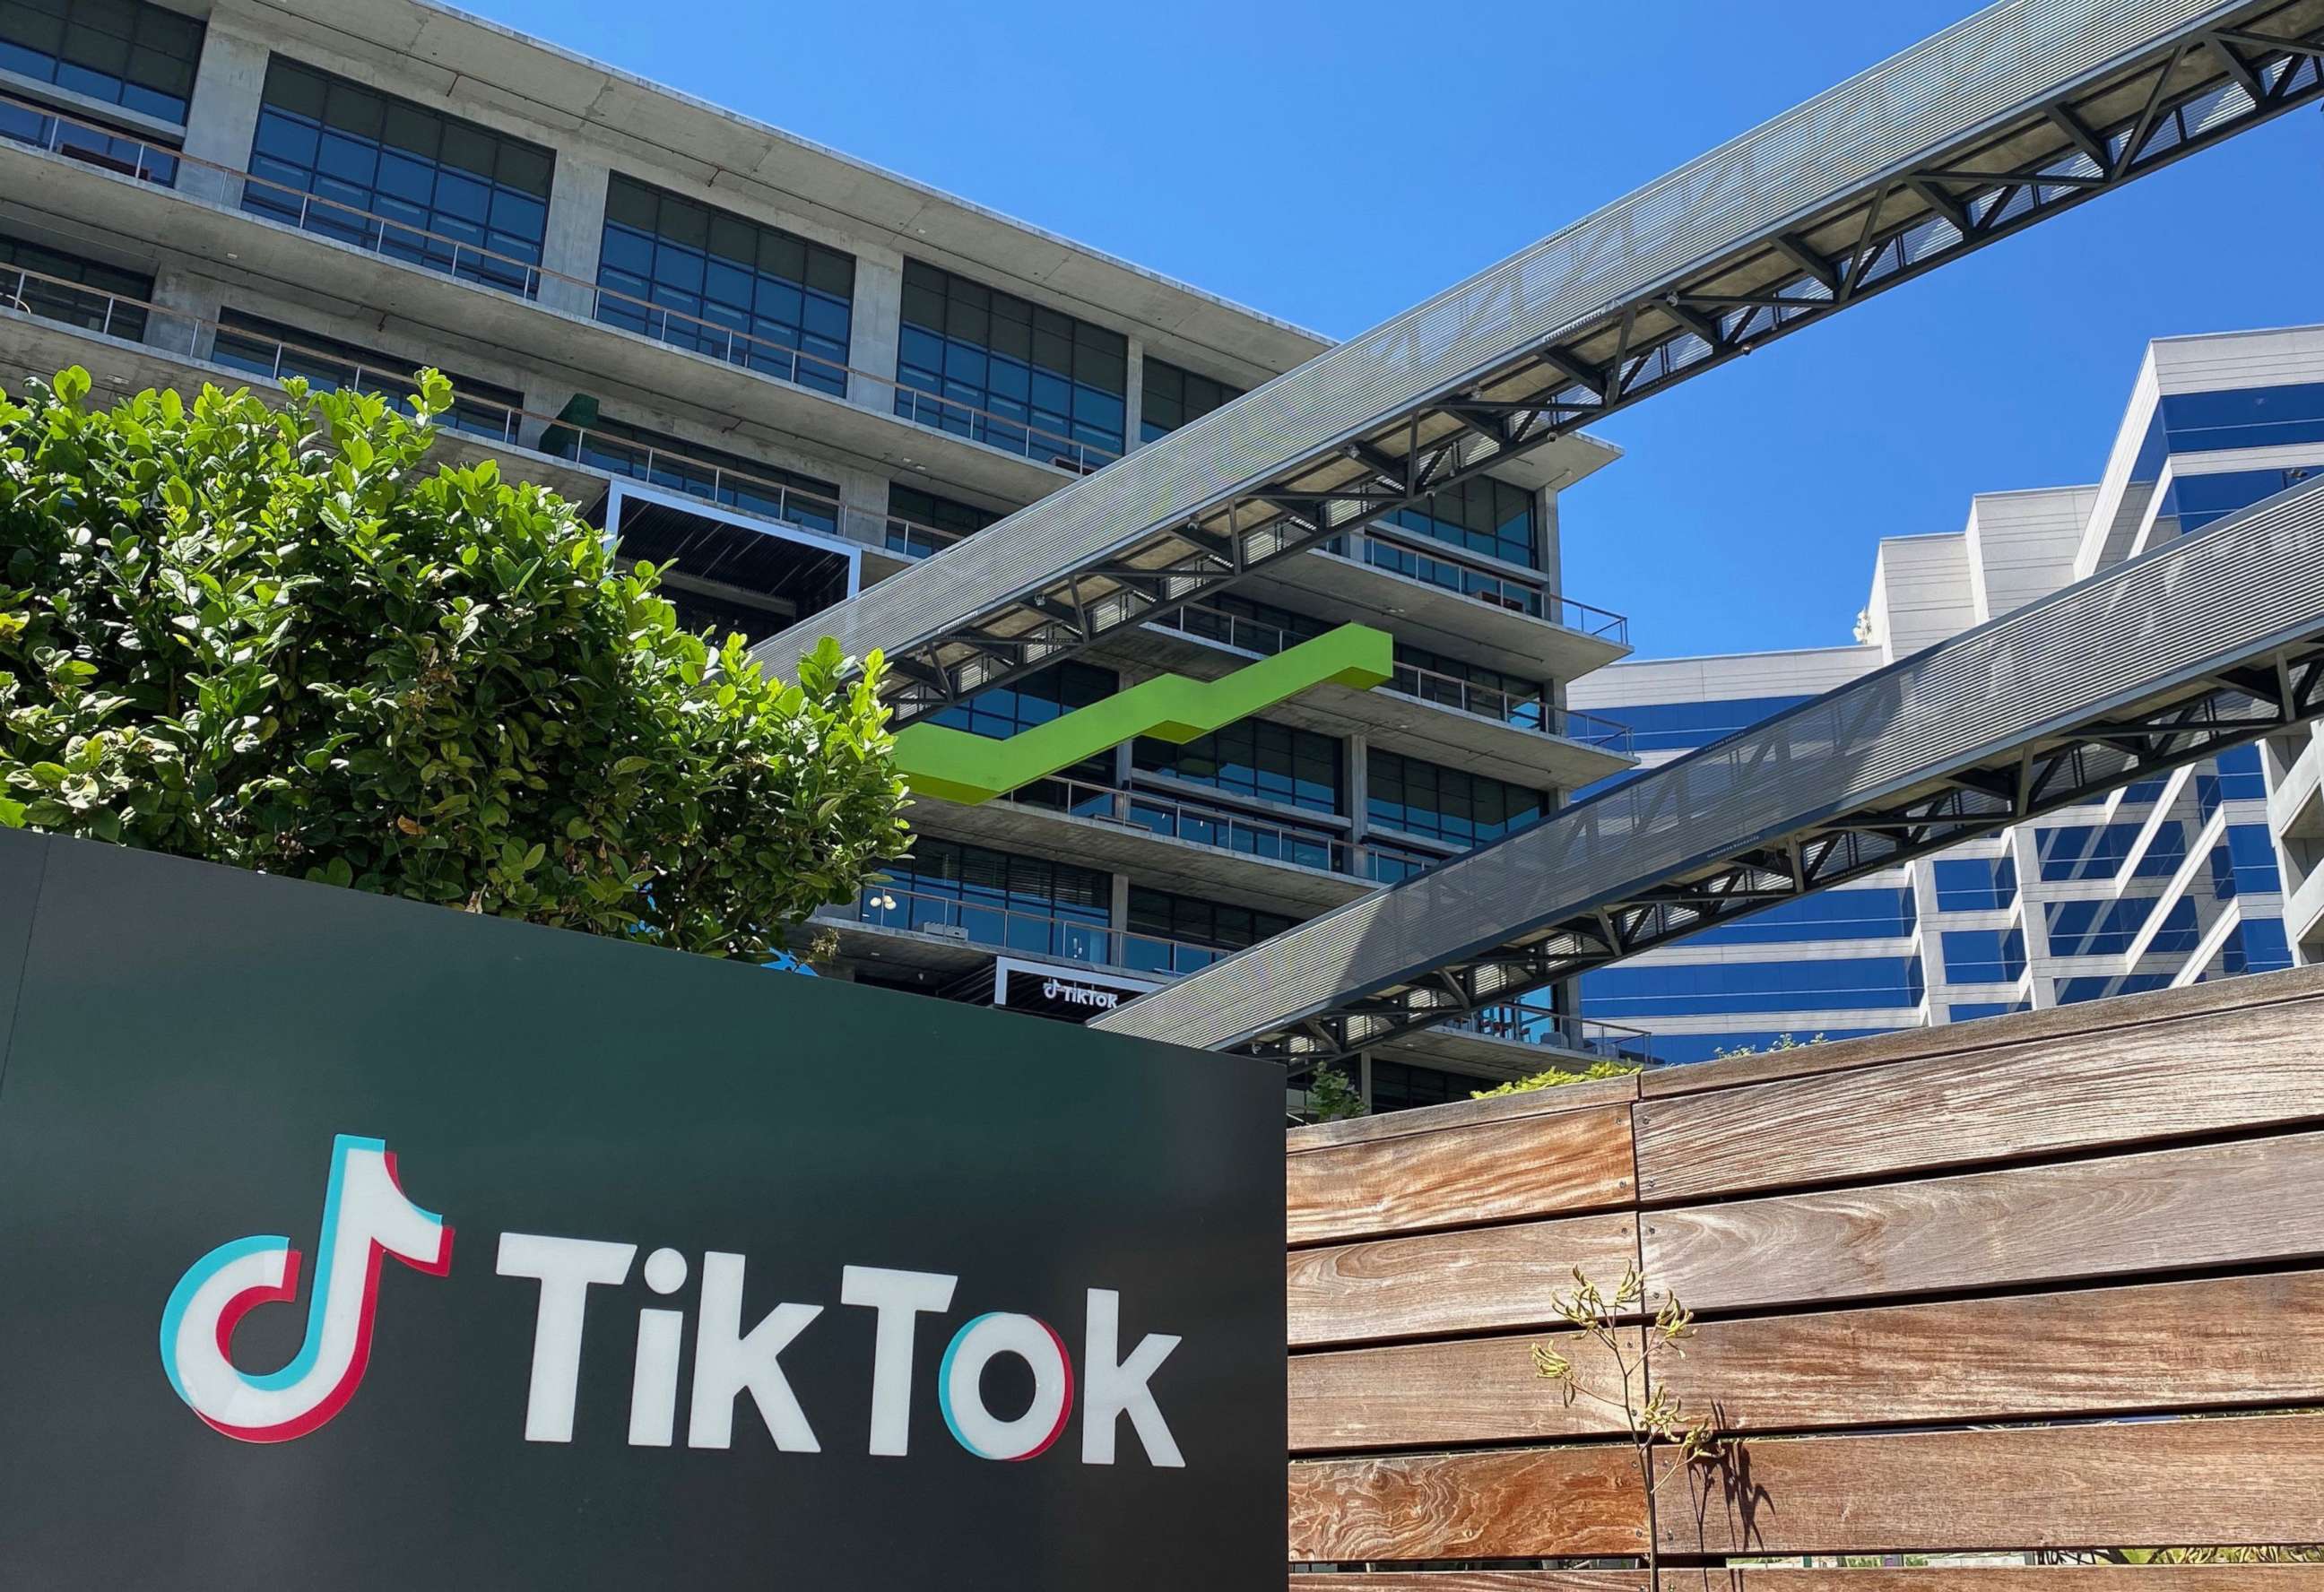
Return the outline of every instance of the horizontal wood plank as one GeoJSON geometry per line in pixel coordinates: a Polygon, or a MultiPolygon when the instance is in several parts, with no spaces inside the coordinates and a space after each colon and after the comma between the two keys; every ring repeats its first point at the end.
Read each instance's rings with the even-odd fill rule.
{"type": "Polygon", "coordinates": [[[1300,1348],[1535,1327],[1553,1321],[1552,1296],[1572,1289],[1575,1266],[1609,1290],[1637,1256],[1637,1221],[1627,1212],[1293,1251],[1286,1257],[1289,1344],[1300,1348]]]}
{"type": "Polygon", "coordinates": [[[1627,1205],[1636,1194],[1628,1106],[1616,1104],[1301,1152],[1287,1156],[1286,1237],[1295,1245],[1480,1224],[1627,1205]]]}
{"type": "Polygon", "coordinates": [[[2324,1405],[2324,1273],[2307,1272],[1705,1322],[1663,1374],[1690,1410],[1717,1407],[1724,1430],[1741,1431],[1976,1422],[2209,1408],[2324,1405]]]}
{"type": "Polygon", "coordinates": [[[1642,1098],[1683,1095],[1774,1080],[1824,1074],[1925,1056],[1963,1054],[1997,1045],[2061,1040],[2086,1035],[2126,1032],[2157,1023],[2246,1009],[2259,1006],[2324,997],[2324,966],[2307,967],[1982,1019],[1649,1070],[1637,1078],[1642,1098]]]}
{"type": "Polygon", "coordinates": [[[1673,1293],[1695,1310],[1728,1310],[2080,1280],[2241,1263],[2324,1258],[2324,1134],[2310,1134],[1837,1191],[1788,1195],[1647,1213],[1640,1229],[1646,1272],[1655,1293],[1673,1293]]]}
{"type": "Polygon", "coordinates": [[[1480,1100],[1469,1100],[1286,1128],[1286,1151],[1294,1154],[1318,1149],[1630,1101],[1640,1096],[1638,1078],[1633,1075],[1603,1079],[1587,1079],[1557,1087],[1480,1100]]]}
{"type": "MultiPolygon", "coordinates": [[[[1288,1592],[1650,1592],[1650,1583],[1644,1570],[1538,1570],[1508,1571],[1398,1571],[1367,1573],[1292,1574],[1288,1578],[1288,1592]]],[[[1689,1592],[1685,1583],[1673,1583],[1669,1592],[1689,1592]]]]}
{"type": "Polygon", "coordinates": [[[2307,1001],[2261,1006],[2172,1022],[1641,1103],[1636,1111],[1640,1196],[1650,1203],[1875,1177],[2247,1129],[2324,1121],[2324,1004],[2307,1001]]]}
{"type": "MultiPolygon", "coordinates": [[[[2107,1566],[2004,1567],[2000,1566],[1942,1566],[1900,1569],[1806,1569],[1793,1568],[1711,1570],[1707,1588],[1702,1571],[1665,1573],[1665,1592],[2324,1592],[2324,1564],[2301,1565],[2107,1566]]],[[[1360,1592],[1370,1584],[1359,1580],[1339,1592],[1360,1592]]]]}
{"type": "MultiPolygon", "coordinates": [[[[1535,1344],[1547,1345],[1572,1359],[1582,1386],[1597,1394],[1618,1396],[1622,1378],[1612,1351],[1584,1332],[1565,1331],[1296,1355],[1288,1367],[1290,1443],[1295,1453],[1549,1440],[1624,1431],[1620,1412],[1586,1396],[1566,1404],[1558,1385],[1538,1375],[1532,1349],[1535,1344]]],[[[1641,1333],[1636,1327],[1624,1329],[1631,1364],[1638,1365],[1641,1333]]]]}
{"type": "MultiPolygon", "coordinates": [[[[1764,1568],[1665,1569],[1663,1592],[2324,1592],[2324,1564],[2181,1566],[1935,1566],[1900,1569],[1764,1568]]],[[[1642,1571],[1564,1571],[1548,1570],[1418,1571],[1291,1575],[1288,1592],[1648,1592],[1648,1582],[1642,1571]]]]}
{"type": "Polygon", "coordinates": [[[2322,1533],[2316,1478],[2324,1473],[2324,1415],[2107,1423],[2009,1430],[1742,1440],[1724,1467],[1697,1464],[1663,1485],[1656,1517],[1662,1551],[1687,1554],[1812,1554],[2001,1551],[2171,1545],[2256,1545],[2311,1541],[2322,1533]]]}
{"type": "Polygon", "coordinates": [[[1644,1490],[1628,1444],[1589,1448],[1504,1449],[1364,1459],[1342,1459],[1292,1462],[1289,1481],[1289,1559],[1295,1562],[1313,1562],[1625,1556],[1644,1552],[1647,1532],[1644,1490]]]}

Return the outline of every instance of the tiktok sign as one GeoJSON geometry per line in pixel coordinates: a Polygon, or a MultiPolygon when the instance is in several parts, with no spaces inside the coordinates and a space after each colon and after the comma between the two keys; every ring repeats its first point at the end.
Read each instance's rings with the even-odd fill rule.
{"type": "MultiPolygon", "coordinates": [[[[193,1264],[171,1292],[161,1317],[160,1355],[171,1387],[203,1422],[227,1437],[253,1443],[277,1443],[312,1433],[346,1409],[362,1383],[374,1348],[383,1257],[440,1278],[451,1273],[454,1228],[404,1194],[394,1153],[380,1139],[340,1134],[332,1145],[304,1340],[289,1364],[262,1375],[237,1367],[233,1340],[237,1324],[255,1306],[296,1303],[302,1256],[287,1236],[252,1236],[224,1243],[193,1264]]],[[[1120,1352],[1120,1298],[1114,1290],[1087,1288],[1081,1377],[1059,1330],[1032,1314],[983,1311],[952,1330],[936,1371],[933,1397],[958,1447],[983,1460],[1021,1462],[1047,1453],[1066,1431],[1081,1399],[1081,1462],[1111,1466],[1125,1420],[1152,1467],[1181,1469],[1185,1462],[1150,1385],[1182,1339],[1149,1333],[1126,1356],[1120,1352]],[[984,1395],[986,1371],[1005,1359],[1030,1376],[1031,1396],[1020,1413],[996,1414],[984,1395]]],[[[822,1443],[785,1375],[782,1355],[825,1315],[822,1303],[783,1302],[752,1323],[742,1311],[746,1256],[712,1249],[702,1255],[684,1443],[692,1449],[729,1449],[738,1409],[746,1400],[780,1452],[821,1453],[822,1443]]],[[[495,1273],[538,1284],[521,1431],[526,1442],[562,1444],[573,1441],[592,1291],[627,1284],[637,1264],[636,1244],[511,1231],[500,1234],[495,1273]]],[[[848,1265],[840,1271],[839,1303],[869,1313],[874,1356],[867,1395],[870,1456],[908,1455],[920,1321],[950,1312],[959,1277],[941,1273],[848,1265]]],[[[683,1310],[644,1308],[637,1312],[627,1431],[630,1447],[669,1448],[678,1440],[679,1378],[688,1326],[683,1310]]],[[[663,1247],[645,1257],[641,1278],[655,1296],[678,1294],[695,1270],[683,1252],[663,1247]]]]}

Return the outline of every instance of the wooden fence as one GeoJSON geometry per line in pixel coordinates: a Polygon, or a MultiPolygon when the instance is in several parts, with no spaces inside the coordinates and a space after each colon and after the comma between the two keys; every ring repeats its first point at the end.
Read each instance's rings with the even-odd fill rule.
{"type": "Polygon", "coordinates": [[[1646,1586],[1645,1571],[1515,1567],[1660,1554],[1665,1585],[1785,1592],[2324,1591],[2324,1565],[1865,1570],[1799,1569],[1803,1558],[2324,1542],[2324,967],[1293,1131],[1288,1155],[1289,1553],[1296,1592],[1610,1592],[1646,1586]],[[1562,1400],[1536,1373],[1531,1345],[1558,1346],[1600,1387],[1611,1369],[1553,1318],[1575,1267],[1609,1288],[1628,1264],[1699,1313],[1699,1332],[1665,1374],[1690,1410],[1716,1406],[1729,1454],[1646,1492],[1619,1412],[1562,1400]]]}

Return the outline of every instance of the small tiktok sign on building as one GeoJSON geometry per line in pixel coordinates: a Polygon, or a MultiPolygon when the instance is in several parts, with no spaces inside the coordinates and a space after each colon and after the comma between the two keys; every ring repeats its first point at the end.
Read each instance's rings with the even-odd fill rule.
{"type": "Polygon", "coordinates": [[[1279,1075],[1265,1064],[1123,1040],[1049,1022],[669,953],[95,845],[0,833],[0,1585],[51,1588],[314,1587],[1002,1588],[1023,1592],[1280,1587],[1284,1430],[1279,1075]]]}

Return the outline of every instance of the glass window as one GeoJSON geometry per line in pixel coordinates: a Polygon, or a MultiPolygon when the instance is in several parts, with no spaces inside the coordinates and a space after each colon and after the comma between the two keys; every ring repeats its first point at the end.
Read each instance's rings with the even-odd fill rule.
{"type": "Polygon", "coordinates": [[[1125,446],[1127,343],[1122,336],[935,267],[906,261],[895,411],[909,419],[1074,469],[1093,466],[1120,456],[1125,446]]]}
{"type": "Polygon", "coordinates": [[[839,397],[845,393],[855,262],[852,256],[770,226],[681,198],[616,173],[610,181],[598,277],[598,319],[839,397]]]}
{"type": "Polygon", "coordinates": [[[1941,912],[2005,909],[2014,904],[2016,893],[2015,860],[2006,856],[1997,858],[1938,860],[1932,866],[1937,907],[1941,912]]]}
{"type": "Polygon", "coordinates": [[[1375,1058],[1370,1064],[1370,1106],[1375,1114],[1468,1100],[1477,1090],[1492,1087],[1493,1080],[1424,1066],[1375,1058]]]}
{"type": "Polygon", "coordinates": [[[1953,983],[2011,983],[2024,975],[2026,967],[2023,929],[2015,927],[2005,930],[1947,930],[1941,936],[1946,980],[1953,983]]]}
{"type": "Polygon", "coordinates": [[[2283,921],[2270,917],[2246,918],[2231,932],[2221,948],[2221,971],[2230,976],[2280,971],[2293,965],[2283,921]]]}
{"type": "Polygon", "coordinates": [[[172,124],[184,124],[205,33],[203,22],[141,0],[8,0],[0,5],[0,68],[172,124]]]}
{"type": "Polygon", "coordinates": [[[1537,822],[1550,809],[1546,794],[1483,776],[1375,749],[1368,758],[1368,822],[1466,848],[1496,840],[1537,822]]]}
{"type": "Polygon", "coordinates": [[[838,518],[838,487],[833,483],[620,421],[599,419],[580,432],[557,426],[542,440],[542,451],[732,508],[835,535],[838,518]]]}
{"type": "Polygon", "coordinates": [[[1498,719],[1524,727],[1541,728],[1550,684],[1480,666],[1399,640],[1394,646],[1395,688],[1424,700],[1498,719]]]}
{"type": "Polygon", "coordinates": [[[1231,593],[1204,597],[1202,603],[1186,606],[1155,622],[1246,651],[1270,657],[1303,641],[1317,637],[1333,628],[1329,623],[1266,603],[1250,600],[1231,593]]]}
{"type": "MultiPolygon", "coordinates": [[[[2199,452],[2324,441],[2324,382],[2224,391],[2164,395],[2160,403],[2157,422],[2167,438],[2167,453],[2199,452]]],[[[2153,471],[2139,479],[2153,479],[2153,471]]]]}
{"type": "Polygon", "coordinates": [[[2274,893],[2282,889],[2271,832],[2265,825],[2229,824],[2221,843],[2214,847],[2209,860],[2215,894],[2223,900],[2245,895],[2274,893]]]}
{"type": "Polygon", "coordinates": [[[255,180],[244,184],[244,208],[421,266],[529,297],[537,291],[553,159],[552,152],[277,56],[271,58],[249,170],[255,180]]]}
{"type": "MultiPolygon", "coordinates": [[[[2076,900],[2044,903],[2051,954],[2061,957],[2094,955],[2120,956],[2129,952],[2157,903],[2153,897],[2128,897],[2109,901],[2076,900]]],[[[2200,936],[2193,901],[2181,898],[2157,927],[2150,943],[2151,953],[2183,954],[2193,950],[2200,936]]]]}
{"type": "Polygon", "coordinates": [[[1248,796],[1323,813],[1342,812],[1341,741],[1332,737],[1261,719],[1248,719],[1179,746],[1145,736],[1134,742],[1132,767],[1248,796]]]}
{"type": "Polygon", "coordinates": [[[1148,355],[1142,363],[1140,444],[1148,443],[1198,419],[1240,395],[1243,391],[1148,355]]]}
{"type": "Polygon", "coordinates": [[[2053,983],[2058,1004],[2068,1005],[2123,995],[2146,992],[2168,987],[2172,976],[2165,971],[2128,975],[2094,976],[2058,979],[2053,983]]]}
{"type": "Polygon", "coordinates": [[[1806,1033],[1760,1030],[1715,1033],[1655,1034],[1651,1041],[1655,1058],[1660,1063],[1684,1063],[1713,1059],[1720,1054],[1742,1051],[1765,1052],[1785,1038],[1799,1045],[1818,1038],[1831,1042],[1895,1031],[1892,1028],[1850,1028],[1843,1029],[1820,1029],[1806,1033]]]}
{"type": "MultiPolygon", "coordinates": [[[[1593,1017],[1648,1019],[1675,1016],[1917,1008],[1924,992],[1920,960],[1916,955],[1804,959],[1800,961],[1691,964],[1632,963],[1586,972],[1581,980],[1584,1012],[1593,1017]]],[[[1662,1035],[1656,1035],[1656,1053],[1662,1054],[1662,1035]]]]}
{"type": "Polygon", "coordinates": [[[1118,677],[1110,670],[1076,661],[1064,661],[1007,685],[990,688],[933,715],[933,722],[996,739],[1005,739],[1110,697],[1118,688],[1118,677]]]}
{"type": "Polygon", "coordinates": [[[2024,1001],[2007,1002],[1957,1003],[1950,1006],[1949,1014],[1950,1021],[1962,1022],[2015,1013],[2030,1009],[2024,1001]]]}
{"type": "Polygon", "coordinates": [[[1760,910],[1733,923],[1707,929],[1685,937],[1685,943],[1764,943],[1851,939],[1899,938],[1912,934],[1917,916],[1911,890],[1906,888],[1832,888],[1760,910]]]}
{"type": "Polygon", "coordinates": [[[1691,750],[1711,743],[1812,699],[1809,695],[1785,695],[1712,701],[1611,705],[1589,709],[1631,727],[1635,749],[1639,751],[1691,750]]]}
{"type": "Polygon", "coordinates": [[[1133,886],[1129,894],[1124,964],[1153,972],[1189,973],[1231,952],[1291,929],[1296,921],[1285,916],[1133,886]]]}
{"type": "Polygon", "coordinates": [[[867,888],[859,911],[865,920],[913,929],[957,928],[981,944],[1091,962],[1111,962],[1110,923],[1111,876],[1099,870],[921,835],[908,859],[886,864],[892,882],[867,888]]]}
{"type": "Polygon", "coordinates": [[[2121,870],[2143,825],[2138,821],[2104,825],[2070,825],[2041,830],[2036,836],[2037,857],[2042,879],[2046,881],[2104,879],[2115,877],[2121,870]]]}
{"type": "Polygon", "coordinates": [[[908,557],[926,557],[1003,518],[1002,513],[952,500],[905,483],[890,483],[886,545],[888,552],[908,557]]]}
{"type": "Polygon", "coordinates": [[[1529,568],[1538,562],[1532,492],[1490,477],[1480,476],[1429,496],[1415,506],[1392,511],[1377,522],[1379,529],[1399,529],[1529,568]]]}
{"type": "MultiPolygon", "coordinates": [[[[329,391],[350,386],[401,403],[410,396],[413,376],[423,362],[403,359],[228,308],[223,312],[212,354],[215,363],[273,381],[301,377],[315,390],[329,391]]],[[[445,373],[454,384],[455,408],[439,421],[451,428],[502,441],[514,441],[523,396],[516,391],[445,373]]]]}
{"type": "Polygon", "coordinates": [[[0,235],[0,299],[13,302],[31,315],[140,343],[144,339],[147,314],[142,303],[152,298],[152,276],[134,272],[26,241],[0,235]]]}

